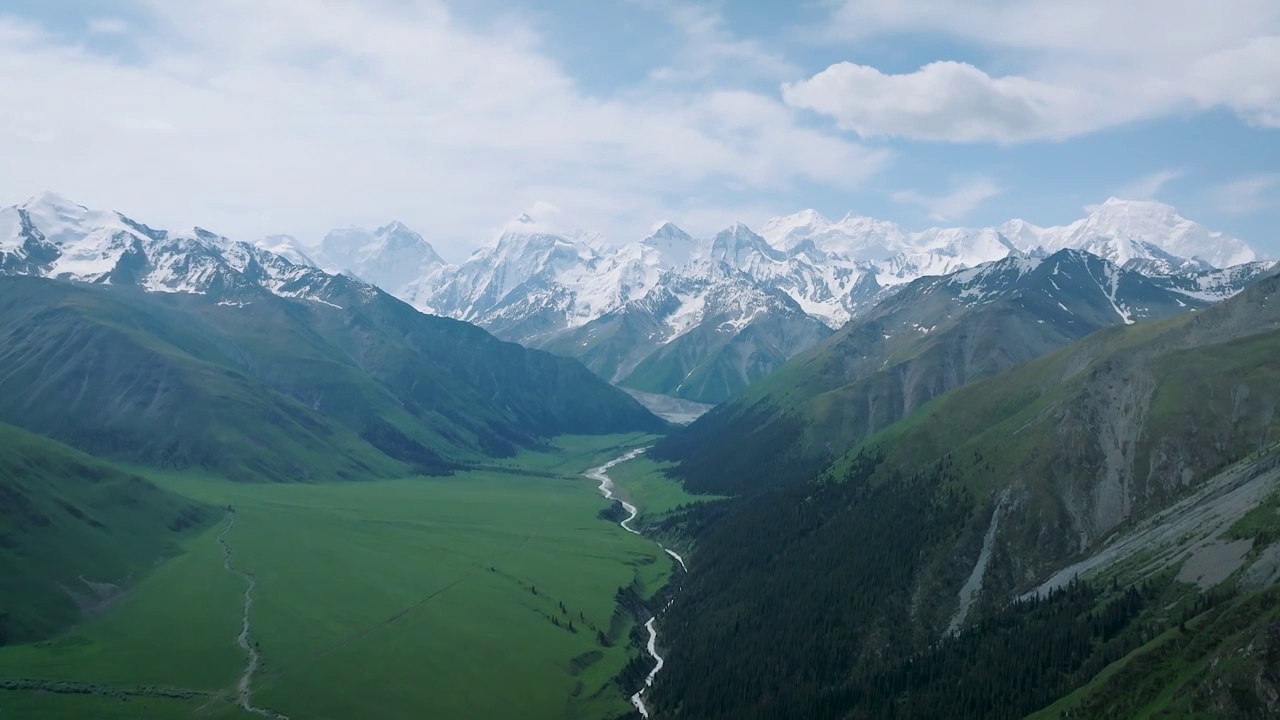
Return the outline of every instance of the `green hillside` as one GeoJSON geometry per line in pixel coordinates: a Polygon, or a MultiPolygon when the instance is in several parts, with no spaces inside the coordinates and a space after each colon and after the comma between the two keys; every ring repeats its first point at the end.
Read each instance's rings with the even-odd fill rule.
{"type": "Polygon", "coordinates": [[[676,473],[696,492],[749,493],[774,484],[807,479],[874,434],[917,411],[938,395],[976,380],[992,376],[1070,344],[1100,329],[1124,324],[1127,316],[1121,315],[1108,292],[1126,298],[1136,318],[1148,321],[1185,313],[1192,305],[1136,273],[1124,272],[1087,253],[1063,251],[1036,263],[1017,257],[950,276],[917,280],[829,338],[660,444],[653,451],[661,459],[682,461],[676,473]],[[1102,286],[1114,281],[1111,291],[1102,286]]]}
{"type": "Polygon", "coordinates": [[[159,489],[150,482],[60,444],[7,425],[0,425],[0,599],[0,645],[40,638],[82,616],[110,605],[113,599],[161,561],[180,552],[179,540],[206,527],[221,515],[211,508],[159,489]]]}
{"type": "Polygon", "coordinates": [[[1250,600],[1280,569],[1274,504],[1280,495],[1280,423],[1280,277],[1271,276],[1219,306],[1173,319],[1105,330],[1052,355],[948,393],[867,440],[814,480],[793,482],[738,501],[709,524],[693,509],[688,525],[697,529],[697,569],[667,618],[672,673],[657,690],[656,705],[668,717],[768,718],[787,713],[812,717],[906,717],[1022,717],[1070,694],[1133,653],[1154,650],[1153,638],[1169,631],[1187,636],[1151,659],[1149,672],[1122,674],[1081,701],[1079,717],[1131,717],[1137,707],[1120,701],[1145,696],[1157,707],[1219,717],[1257,717],[1247,699],[1195,680],[1194,671],[1213,659],[1232,658],[1232,666],[1212,666],[1214,677],[1238,687],[1259,661],[1241,638],[1274,626],[1267,602],[1250,600]],[[1199,698],[1170,699],[1179,686],[1199,698]],[[1059,583],[1043,584],[1065,567],[1059,583]]]}
{"type": "Polygon", "coordinates": [[[724,402],[743,390],[746,384],[763,380],[786,362],[794,348],[811,346],[830,336],[830,330],[815,320],[800,322],[793,317],[771,316],[748,326],[740,332],[727,332],[718,325],[704,323],[650,353],[619,384],[642,391],[669,395],[704,403],[724,402]]]}
{"type": "Polygon", "coordinates": [[[0,419],[64,441],[92,454],[162,467],[199,467],[239,480],[357,479],[443,471],[487,457],[508,455],[560,433],[662,429],[664,423],[574,361],[504,343],[465,323],[425,315],[371,288],[338,277],[330,303],[291,301],[262,292],[233,303],[198,295],[153,293],[24,277],[4,277],[0,285],[0,419]]]}

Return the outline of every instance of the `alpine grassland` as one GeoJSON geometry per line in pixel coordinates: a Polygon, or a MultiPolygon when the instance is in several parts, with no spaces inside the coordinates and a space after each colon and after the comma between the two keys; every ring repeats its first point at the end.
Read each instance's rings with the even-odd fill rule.
{"type": "Polygon", "coordinates": [[[658,462],[643,454],[610,470],[610,476],[619,487],[619,495],[638,507],[638,518],[642,526],[648,520],[656,519],[689,505],[719,499],[721,496],[689,494],[678,482],[672,481],[668,475],[673,463],[658,462]]]}
{"type": "MultiPolygon", "coordinates": [[[[156,566],[109,606],[46,641],[0,647],[0,713],[24,717],[250,717],[238,704],[237,689],[249,656],[238,644],[248,577],[254,580],[248,641],[262,658],[250,681],[252,706],[293,718],[425,717],[607,718],[629,710],[625,689],[614,680],[642,649],[631,641],[638,620],[618,602],[619,591],[628,588],[648,599],[667,582],[675,564],[654,542],[627,532],[603,516],[610,505],[583,472],[653,438],[636,434],[601,437],[563,437],[538,450],[448,476],[324,484],[245,484],[209,475],[138,470],[163,490],[211,509],[216,520],[182,541],[181,554],[156,566]]],[[[644,495],[673,499],[648,476],[644,495]]]]}

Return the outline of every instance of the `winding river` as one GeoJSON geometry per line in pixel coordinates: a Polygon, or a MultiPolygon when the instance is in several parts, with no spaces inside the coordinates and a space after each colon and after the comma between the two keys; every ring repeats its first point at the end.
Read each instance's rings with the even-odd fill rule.
{"type": "MultiPolygon", "coordinates": [[[[615,485],[607,473],[612,467],[635,458],[644,452],[647,448],[639,448],[630,451],[600,466],[587,471],[585,476],[599,483],[599,490],[606,499],[617,500],[628,514],[627,518],[619,523],[624,530],[639,536],[642,534],[628,525],[636,518],[638,511],[637,507],[614,496],[615,485]]],[[[644,687],[631,696],[630,701],[643,718],[649,718],[649,713],[642,696],[653,684],[656,677],[664,665],[664,659],[657,653],[656,646],[657,641],[656,614],[644,624],[648,634],[646,650],[655,661],[655,665],[646,678],[644,687]]],[[[660,543],[655,543],[677,562],[684,571],[688,572],[685,562],[679,554],[665,547],[660,543]]]]}

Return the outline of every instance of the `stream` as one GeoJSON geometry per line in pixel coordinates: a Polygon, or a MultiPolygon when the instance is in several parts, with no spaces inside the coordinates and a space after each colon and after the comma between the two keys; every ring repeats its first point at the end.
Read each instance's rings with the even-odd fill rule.
{"type": "MultiPolygon", "coordinates": [[[[589,478],[599,483],[599,491],[607,500],[617,500],[629,516],[618,524],[625,530],[638,536],[643,535],[628,525],[636,518],[638,511],[636,506],[614,496],[615,485],[607,473],[614,466],[633,459],[643,453],[648,448],[639,448],[630,451],[601,466],[589,470],[584,474],[589,478]]],[[[657,653],[656,646],[657,641],[656,614],[644,624],[649,636],[645,649],[655,661],[655,665],[646,678],[644,687],[630,697],[630,701],[643,718],[649,718],[649,713],[642,696],[652,686],[657,675],[664,667],[664,659],[657,653]]],[[[655,543],[678,563],[687,574],[688,570],[683,557],[659,543],[655,543]]]]}

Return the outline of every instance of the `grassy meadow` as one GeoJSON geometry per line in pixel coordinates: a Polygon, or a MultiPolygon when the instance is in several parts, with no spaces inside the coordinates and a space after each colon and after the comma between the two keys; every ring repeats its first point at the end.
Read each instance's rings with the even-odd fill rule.
{"type": "Polygon", "coordinates": [[[633,504],[638,508],[638,517],[642,526],[645,521],[658,518],[682,506],[717,499],[722,496],[689,494],[679,483],[671,481],[664,472],[675,464],[655,461],[645,453],[611,469],[610,476],[618,487],[618,494],[633,504]]]}
{"type": "MultiPolygon", "coordinates": [[[[600,438],[565,437],[546,448],[487,468],[444,477],[329,484],[245,484],[195,475],[146,473],[158,486],[218,508],[234,507],[236,522],[226,537],[236,568],[257,576],[251,635],[264,661],[253,680],[253,704],[295,718],[405,717],[606,718],[626,712],[630,706],[613,678],[639,650],[627,646],[633,620],[616,611],[615,590],[631,584],[645,597],[665,584],[673,564],[656,545],[598,517],[607,504],[582,472],[652,438],[632,435],[600,438]]],[[[252,717],[233,705],[235,685],[245,665],[245,654],[236,644],[245,582],[225,569],[217,537],[226,519],[187,541],[184,553],[148,572],[115,606],[47,642],[0,648],[0,717],[252,717]],[[83,694],[40,690],[40,682],[88,688],[83,694]]],[[[637,501],[678,497],[649,476],[637,501]]]]}

